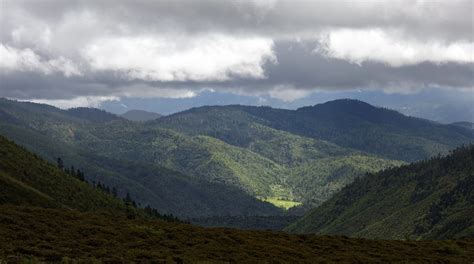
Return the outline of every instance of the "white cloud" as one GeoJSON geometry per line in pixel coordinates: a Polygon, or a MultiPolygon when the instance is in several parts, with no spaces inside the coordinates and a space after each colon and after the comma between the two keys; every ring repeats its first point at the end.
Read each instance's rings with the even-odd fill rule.
{"type": "Polygon", "coordinates": [[[422,42],[418,40],[403,39],[399,31],[386,31],[379,29],[337,29],[321,34],[318,38],[322,45],[316,52],[322,52],[330,57],[347,60],[359,64],[365,61],[371,60],[385,63],[396,67],[404,65],[411,65],[423,62],[427,62],[440,63],[444,62],[473,63],[473,58],[474,44],[471,42],[462,42],[444,43],[437,41],[428,41],[422,42]]]}
{"type": "Polygon", "coordinates": [[[255,37],[243,37],[239,38],[226,35],[211,34],[191,37],[179,36],[164,37],[160,36],[130,37],[118,37],[97,39],[83,50],[82,55],[88,62],[93,70],[108,71],[117,71],[124,74],[126,78],[153,81],[222,81],[229,80],[236,76],[242,78],[264,78],[264,72],[263,65],[268,61],[275,61],[275,56],[272,49],[274,43],[271,39],[255,37]]]}
{"type": "Polygon", "coordinates": [[[24,49],[19,49],[0,43],[0,69],[15,71],[34,71],[41,72],[45,74],[50,74],[56,72],[61,72],[67,77],[77,75],[81,75],[81,73],[77,66],[71,61],[61,56],[57,58],[48,60],[43,59],[32,50],[28,48],[24,49]]]}
{"type": "Polygon", "coordinates": [[[272,89],[268,91],[268,93],[270,97],[278,99],[285,102],[291,102],[304,97],[305,97],[313,92],[310,90],[299,90],[294,88],[296,87],[289,85],[277,85],[272,89]]]}
{"type": "Polygon", "coordinates": [[[80,107],[91,107],[95,108],[100,107],[103,102],[108,101],[120,101],[119,97],[111,96],[81,96],[70,99],[36,99],[22,100],[24,101],[28,101],[36,103],[52,105],[62,109],[66,109],[80,107]]]}
{"type": "Polygon", "coordinates": [[[132,85],[121,87],[116,94],[117,96],[126,97],[151,98],[155,97],[164,98],[172,98],[176,99],[185,98],[191,98],[197,96],[200,91],[198,91],[191,89],[181,89],[161,87],[154,87],[149,85],[143,84],[138,84],[136,85],[132,85]]]}
{"type": "Polygon", "coordinates": [[[472,59],[473,53],[472,30],[472,0],[429,1],[391,0],[340,1],[318,0],[221,0],[143,1],[117,0],[112,4],[107,0],[55,1],[32,1],[0,0],[3,9],[0,13],[0,70],[2,74],[0,96],[27,98],[74,98],[78,96],[144,96],[184,98],[194,96],[202,89],[208,87],[273,97],[289,101],[298,99],[315,87],[330,89],[371,88],[410,91],[419,87],[472,87],[472,59]],[[327,55],[311,54],[316,35],[326,46],[320,52],[327,55]],[[299,42],[304,48],[280,49],[289,42],[299,42]],[[136,83],[142,84],[148,88],[137,88],[136,83]],[[385,64],[368,63],[364,61],[381,62],[385,64]],[[68,79],[62,76],[77,76],[68,79]]]}

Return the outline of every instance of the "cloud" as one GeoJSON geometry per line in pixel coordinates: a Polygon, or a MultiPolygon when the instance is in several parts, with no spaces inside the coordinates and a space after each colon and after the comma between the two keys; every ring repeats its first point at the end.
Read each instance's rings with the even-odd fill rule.
{"type": "Polygon", "coordinates": [[[0,96],[20,99],[71,100],[88,104],[84,98],[158,97],[189,98],[206,89],[259,96],[265,95],[284,101],[298,100],[316,90],[376,89],[390,92],[407,93],[435,87],[472,90],[474,86],[473,38],[472,31],[472,0],[433,1],[387,0],[345,1],[261,0],[143,1],[118,0],[112,3],[106,0],[86,0],[70,1],[48,0],[37,1],[17,0],[0,0],[2,7],[0,14],[0,96]]]}
{"type": "Polygon", "coordinates": [[[75,64],[71,61],[61,56],[57,58],[48,60],[44,60],[29,48],[25,49],[18,49],[0,44],[0,69],[12,71],[37,71],[46,74],[50,74],[56,72],[61,72],[67,77],[77,75],[81,75],[81,73],[75,64]]]}
{"type": "Polygon", "coordinates": [[[235,77],[242,78],[264,78],[263,64],[276,61],[272,49],[273,43],[272,39],[258,38],[238,38],[230,36],[213,34],[194,37],[178,36],[166,38],[162,36],[127,37],[109,38],[98,39],[86,46],[82,53],[92,70],[107,71],[116,71],[128,79],[137,79],[149,81],[220,81],[229,80],[235,77]]]}
{"type": "Polygon", "coordinates": [[[278,99],[284,102],[292,102],[298,99],[304,98],[305,97],[310,94],[311,94],[311,90],[300,90],[296,89],[292,86],[282,85],[278,85],[272,89],[267,92],[270,97],[278,99]]]}
{"type": "Polygon", "coordinates": [[[66,109],[80,107],[91,107],[95,108],[99,107],[103,102],[110,101],[117,101],[121,100],[117,97],[107,96],[109,97],[91,96],[80,96],[82,97],[77,97],[70,99],[29,99],[28,101],[36,103],[52,105],[62,109],[66,109]]]}
{"type": "Polygon", "coordinates": [[[346,29],[338,29],[321,34],[319,40],[322,46],[314,52],[320,52],[328,56],[341,59],[360,64],[365,61],[374,61],[386,63],[392,66],[398,67],[404,65],[412,65],[424,62],[429,62],[440,63],[447,62],[472,63],[473,59],[474,43],[465,41],[446,44],[434,41],[422,42],[403,39],[399,32],[395,31],[386,31],[379,29],[366,29],[362,30],[346,29]]]}

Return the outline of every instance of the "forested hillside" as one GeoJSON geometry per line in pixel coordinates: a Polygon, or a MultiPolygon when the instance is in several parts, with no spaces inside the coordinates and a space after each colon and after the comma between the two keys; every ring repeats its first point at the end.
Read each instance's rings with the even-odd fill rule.
{"type": "Polygon", "coordinates": [[[18,102],[2,99],[0,103],[0,133],[47,159],[54,162],[57,157],[62,157],[67,166],[73,165],[83,168],[89,181],[100,181],[117,188],[122,198],[127,191],[141,204],[148,204],[167,214],[171,213],[183,217],[201,217],[231,215],[280,215],[281,210],[261,200],[286,208],[303,203],[299,210],[290,210],[290,213],[299,213],[322,203],[355,178],[364,176],[366,172],[373,172],[403,164],[400,160],[409,160],[427,157],[472,139],[472,133],[460,127],[439,125],[428,121],[406,117],[393,111],[377,108],[358,101],[343,100],[294,111],[259,107],[234,106],[198,108],[148,122],[132,122],[101,110],[86,108],[78,108],[65,111],[46,105],[18,102]],[[390,138],[380,138],[379,135],[391,135],[390,138]]]}
{"type": "MultiPolygon", "coordinates": [[[[197,177],[191,177],[182,173],[162,167],[148,159],[140,159],[151,153],[142,148],[147,142],[142,143],[133,141],[133,136],[141,135],[144,141],[155,136],[153,131],[143,131],[141,125],[122,119],[114,119],[108,122],[99,123],[85,119],[78,119],[78,114],[70,115],[70,111],[63,111],[49,106],[27,103],[19,103],[6,100],[1,100],[0,111],[4,118],[0,119],[0,133],[10,138],[52,162],[56,162],[57,157],[62,157],[66,168],[72,165],[83,170],[87,180],[101,182],[117,188],[119,196],[124,197],[127,192],[138,202],[144,206],[149,205],[166,214],[173,214],[182,217],[199,217],[213,215],[277,215],[282,212],[275,207],[259,200],[234,187],[217,183],[213,183],[197,177]],[[131,138],[125,138],[124,135],[131,135],[131,138]]],[[[146,146],[153,149],[153,143],[146,146]]]]}
{"type": "Polygon", "coordinates": [[[155,123],[187,133],[200,134],[204,133],[221,139],[231,144],[244,146],[253,140],[248,132],[251,127],[247,123],[256,123],[305,137],[332,142],[341,146],[379,155],[391,159],[409,161],[415,161],[435,155],[441,152],[446,152],[463,143],[473,142],[474,138],[473,131],[460,127],[438,124],[427,120],[405,116],[395,111],[382,108],[378,108],[357,100],[342,99],[295,110],[276,109],[268,107],[238,106],[209,106],[193,109],[165,117],[155,123]],[[239,137],[240,132],[244,135],[239,137]]]}
{"type": "Polygon", "coordinates": [[[161,117],[161,115],[157,113],[139,110],[130,110],[125,113],[121,115],[120,116],[126,119],[133,121],[143,122],[147,121],[154,120],[161,117]]]}
{"type": "Polygon", "coordinates": [[[432,239],[453,238],[467,236],[474,236],[474,169],[474,146],[458,148],[445,157],[437,156],[430,159],[401,167],[385,170],[359,179],[344,188],[321,206],[311,211],[301,219],[287,228],[289,232],[304,233],[335,234],[370,238],[419,239],[432,239]]]}
{"type": "Polygon", "coordinates": [[[2,136],[0,136],[0,204],[11,204],[15,205],[60,208],[71,210],[72,209],[83,211],[106,211],[118,214],[125,214],[125,206],[123,202],[81,180],[81,170],[73,171],[67,168],[68,173],[54,165],[47,162],[41,158],[16,145],[2,136]]]}

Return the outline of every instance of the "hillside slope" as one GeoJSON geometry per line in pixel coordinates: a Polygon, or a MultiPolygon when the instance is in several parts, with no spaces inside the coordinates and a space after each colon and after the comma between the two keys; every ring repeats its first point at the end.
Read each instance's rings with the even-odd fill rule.
{"type": "Polygon", "coordinates": [[[128,191],[136,201],[144,205],[149,205],[157,209],[162,213],[177,215],[181,217],[200,217],[214,215],[278,215],[282,211],[269,204],[258,200],[235,187],[183,174],[154,162],[155,153],[163,153],[161,147],[155,145],[151,142],[165,133],[144,130],[142,125],[109,115],[104,115],[114,119],[104,122],[79,118],[77,111],[99,111],[92,109],[76,109],[73,116],[70,111],[64,111],[50,106],[4,100],[0,100],[0,111],[4,118],[0,119],[0,133],[52,162],[61,157],[68,168],[72,165],[84,171],[87,180],[101,182],[117,188],[120,196],[124,197],[128,191]]]}
{"type": "Polygon", "coordinates": [[[106,211],[123,214],[125,211],[125,206],[121,201],[94,188],[87,183],[75,178],[37,156],[20,147],[2,136],[0,136],[0,204],[8,204],[73,209],[83,211],[106,211]]]}
{"type": "Polygon", "coordinates": [[[51,262],[95,263],[99,262],[112,263],[147,263],[151,262],[176,263],[304,263],[338,262],[351,263],[355,262],[410,263],[430,262],[449,263],[469,263],[474,257],[474,240],[430,241],[405,241],[371,240],[333,236],[291,235],[280,232],[248,231],[220,228],[203,228],[194,226],[147,219],[137,219],[131,220],[121,217],[115,218],[101,214],[70,212],[62,210],[0,206],[0,258],[0,262],[26,263],[51,262]]]}
{"type": "Polygon", "coordinates": [[[218,138],[230,144],[245,147],[249,146],[257,135],[251,125],[257,123],[281,131],[286,131],[307,138],[327,141],[340,146],[365,152],[396,160],[402,160],[410,162],[427,158],[442,152],[446,152],[462,144],[474,141],[474,131],[460,127],[435,123],[427,120],[405,116],[395,111],[376,107],[360,101],[355,100],[343,99],[294,110],[275,109],[268,107],[240,106],[209,106],[192,109],[156,120],[156,125],[174,129],[181,132],[191,134],[203,134],[218,138]]]}
{"type": "MultiPolygon", "coordinates": [[[[149,204],[163,212],[193,217],[232,214],[257,215],[280,214],[279,210],[274,209],[254,198],[267,200],[278,205],[285,203],[291,205],[311,201],[306,208],[314,205],[312,194],[324,192],[317,200],[326,199],[356,176],[362,176],[367,172],[357,168],[367,168],[370,164],[356,164],[351,157],[355,155],[364,157],[357,162],[374,160],[373,155],[342,147],[329,142],[300,136],[266,126],[246,112],[223,111],[212,108],[197,109],[204,113],[197,119],[184,116],[168,126],[158,120],[175,120],[164,117],[152,122],[142,123],[131,122],[96,109],[81,108],[65,111],[42,105],[0,100],[0,111],[5,117],[0,122],[0,133],[51,160],[59,156],[67,162],[84,169],[89,179],[104,182],[119,189],[121,195],[130,192],[135,199],[143,204],[149,204]],[[337,158],[345,170],[304,170],[305,174],[297,173],[325,158],[337,158]],[[312,192],[300,191],[299,181],[315,188],[312,192]],[[223,201],[233,201],[227,206],[223,201]],[[220,198],[213,201],[216,193],[220,198]],[[132,169],[120,165],[128,164],[132,169]],[[97,115],[91,120],[90,115],[97,115]],[[213,127],[214,122],[220,127],[213,127]]],[[[400,162],[377,159],[381,165],[372,167],[375,170],[398,165],[400,162]]]]}
{"type": "Polygon", "coordinates": [[[293,194],[296,199],[300,201],[304,201],[305,207],[309,208],[313,208],[319,205],[331,197],[345,186],[349,184],[359,177],[364,177],[366,173],[371,173],[405,164],[404,162],[388,160],[376,157],[361,155],[348,155],[348,156],[324,158],[298,166],[293,169],[288,171],[289,176],[287,182],[288,185],[293,186],[293,194]]]}
{"type": "Polygon", "coordinates": [[[439,156],[428,160],[380,172],[358,180],[344,188],[321,206],[309,212],[300,220],[285,229],[290,232],[305,233],[334,234],[375,238],[392,238],[399,239],[407,237],[419,239],[437,239],[470,236],[474,236],[474,191],[474,146],[458,148],[444,158],[439,156]]]}

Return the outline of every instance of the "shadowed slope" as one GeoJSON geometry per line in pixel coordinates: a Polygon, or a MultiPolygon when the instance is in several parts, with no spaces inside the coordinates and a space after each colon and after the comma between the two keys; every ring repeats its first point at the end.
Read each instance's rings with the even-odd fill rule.
{"type": "Polygon", "coordinates": [[[112,218],[106,215],[31,208],[21,208],[9,206],[0,206],[0,249],[0,261],[6,259],[16,262],[27,260],[27,256],[32,256],[36,259],[50,262],[72,260],[91,262],[99,260],[105,262],[176,262],[193,263],[205,261],[214,262],[249,262],[253,263],[278,262],[293,263],[344,262],[462,262],[467,263],[474,258],[474,242],[470,240],[446,241],[404,241],[370,240],[334,236],[290,235],[280,232],[247,231],[219,228],[208,229],[188,225],[143,219],[130,220],[123,218],[112,218]]]}

